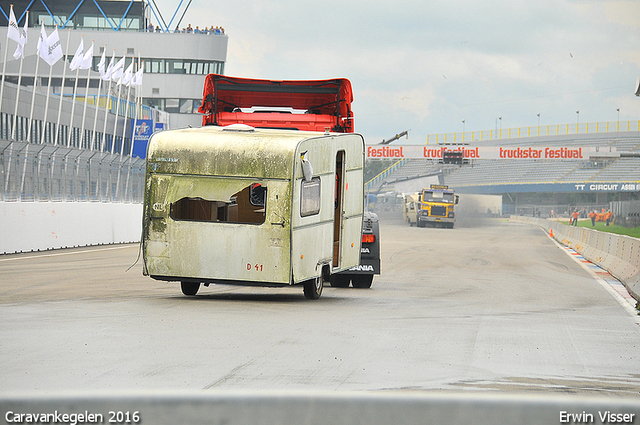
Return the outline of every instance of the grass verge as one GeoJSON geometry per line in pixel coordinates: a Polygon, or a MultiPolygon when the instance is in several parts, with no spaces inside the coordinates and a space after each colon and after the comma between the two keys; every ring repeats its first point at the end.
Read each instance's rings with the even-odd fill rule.
{"type": "MultiPolygon", "coordinates": [[[[619,225],[614,224],[606,227],[606,223],[600,222],[596,222],[594,227],[591,224],[591,219],[582,220],[578,219],[577,227],[583,227],[599,231],[617,234],[624,235],[636,238],[640,238],[640,227],[631,228],[627,228],[619,225]]],[[[561,221],[562,224],[569,225],[568,220],[561,221]]]]}

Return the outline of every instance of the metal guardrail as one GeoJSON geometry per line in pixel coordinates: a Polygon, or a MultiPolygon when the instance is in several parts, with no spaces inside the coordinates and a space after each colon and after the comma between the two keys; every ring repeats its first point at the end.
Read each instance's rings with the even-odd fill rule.
{"type": "Polygon", "coordinates": [[[394,392],[313,392],[253,391],[173,392],[121,392],[96,394],[76,393],[51,396],[38,393],[0,396],[1,423],[25,423],[27,418],[34,422],[35,414],[40,418],[59,418],[55,423],[106,423],[110,422],[139,424],[225,424],[229,425],[252,424],[291,424],[302,423],[310,425],[389,425],[439,424],[456,425],[471,424],[486,425],[522,424],[541,425],[564,423],[636,423],[640,412],[639,398],[595,397],[562,395],[554,394],[548,388],[545,395],[531,393],[519,394],[427,392],[398,391],[394,392]]]}
{"type": "Polygon", "coordinates": [[[365,184],[365,192],[370,191],[374,186],[378,184],[383,180],[390,174],[402,166],[406,161],[406,159],[399,160],[367,182],[365,184]]]}
{"type": "Polygon", "coordinates": [[[540,126],[522,127],[503,129],[471,131],[448,133],[426,135],[426,143],[469,143],[481,141],[506,139],[545,136],[571,135],[629,131],[640,131],[640,121],[616,121],[612,122],[581,123],[569,124],[563,124],[540,126]]]}
{"type": "Polygon", "coordinates": [[[34,144],[23,142],[0,141],[0,201],[68,201],[120,202],[141,203],[143,199],[145,166],[145,160],[117,154],[92,150],[70,148],[48,144],[34,144]]]}

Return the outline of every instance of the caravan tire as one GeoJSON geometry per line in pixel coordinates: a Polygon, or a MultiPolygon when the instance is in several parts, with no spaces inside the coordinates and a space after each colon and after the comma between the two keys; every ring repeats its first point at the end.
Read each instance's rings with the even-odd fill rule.
{"type": "Polygon", "coordinates": [[[311,279],[304,282],[303,290],[304,294],[307,299],[317,299],[321,296],[323,288],[323,281],[321,277],[311,279]]]}
{"type": "Polygon", "coordinates": [[[181,289],[183,294],[188,296],[192,296],[196,295],[198,291],[200,286],[200,282],[192,282],[184,281],[186,282],[181,282],[181,289]]]}

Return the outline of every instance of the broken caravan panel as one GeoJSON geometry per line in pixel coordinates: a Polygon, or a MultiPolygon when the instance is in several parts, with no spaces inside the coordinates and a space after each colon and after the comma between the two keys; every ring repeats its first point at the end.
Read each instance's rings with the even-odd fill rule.
{"type": "Polygon", "coordinates": [[[183,293],[194,296],[201,283],[224,283],[265,286],[305,285],[305,295],[310,298],[320,297],[322,280],[331,274],[358,264],[362,229],[364,141],[359,134],[331,134],[255,129],[244,126],[208,127],[167,131],[152,135],[148,148],[143,227],[144,274],[159,280],[182,282],[183,293]],[[308,181],[304,179],[302,153],[314,170],[308,181]],[[342,182],[336,186],[337,170],[342,182]]]}
{"type": "Polygon", "coordinates": [[[214,125],[223,126],[239,123],[258,128],[282,128],[312,131],[350,133],[354,132],[352,107],[353,95],[351,84],[348,79],[310,80],[267,80],[232,77],[216,74],[209,74],[205,79],[203,101],[198,111],[204,114],[203,126],[214,125]],[[289,113],[268,108],[290,108],[305,113],[289,113]],[[262,107],[267,109],[262,111],[246,112],[247,108],[262,107]]]}

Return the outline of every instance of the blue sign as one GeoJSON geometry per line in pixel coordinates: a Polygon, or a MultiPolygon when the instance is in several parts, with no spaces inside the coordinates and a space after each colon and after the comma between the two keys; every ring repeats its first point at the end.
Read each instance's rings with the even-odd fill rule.
{"type": "Polygon", "coordinates": [[[503,183],[471,186],[453,186],[457,192],[462,193],[489,194],[516,193],[547,192],[634,192],[640,191],[640,181],[625,181],[621,182],[594,182],[550,183],[543,183],[501,184],[503,183]]]}
{"type": "Polygon", "coordinates": [[[164,123],[155,123],[154,128],[154,132],[163,131],[166,129],[166,124],[164,123]]]}
{"type": "Polygon", "coordinates": [[[136,156],[140,158],[146,158],[147,145],[150,138],[154,131],[154,125],[153,120],[148,119],[138,120],[131,119],[132,136],[133,146],[132,156],[136,156]]]}

